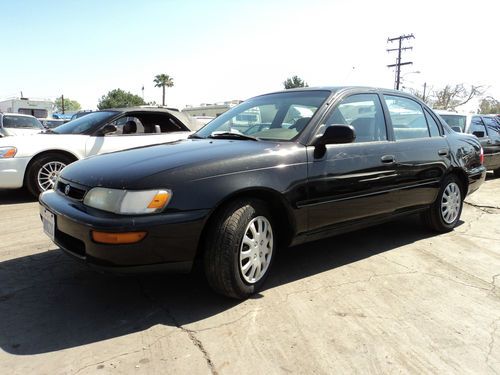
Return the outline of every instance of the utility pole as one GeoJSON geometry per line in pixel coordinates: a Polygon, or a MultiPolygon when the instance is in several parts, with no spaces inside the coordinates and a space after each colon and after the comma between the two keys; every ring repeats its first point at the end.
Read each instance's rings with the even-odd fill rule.
{"type": "Polygon", "coordinates": [[[425,101],[426,97],[426,92],[427,84],[428,83],[424,82],[423,90],[422,101],[426,102],[425,101]]]}
{"type": "Polygon", "coordinates": [[[64,95],[61,95],[62,109],[62,114],[65,114],[65,108],[64,99],[64,95]]]}
{"type": "Polygon", "coordinates": [[[409,34],[407,35],[403,35],[396,37],[392,38],[388,38],[387,42],[390,43],[398,41],[398,48],[391,49],[387,49],[387,52],[392,52],[397,51],[398,53],[395,64],[387,65],[388,68],[396,67],[395,72],[395,81],[394,88],[399,91],[400,86],[401,66],[413,64],[413,62],[402,62],[401,57],[402,51],[410,50],[414,47],[402,47],[402,41],[404,40],[411,39],[415,38],[413,34],[409,34]]]}

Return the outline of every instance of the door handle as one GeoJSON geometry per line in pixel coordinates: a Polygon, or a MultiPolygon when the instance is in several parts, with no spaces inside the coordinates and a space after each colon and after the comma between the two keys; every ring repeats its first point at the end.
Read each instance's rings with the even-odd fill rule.
{"type": "Polygon", "coordinates": [[[441,156],[447,156],[449,153],[449,149],[447,148],[442,149],[438,150],[438,155],[441,156]]]}
{"type": "Polygon", "coordinates": [[[383,163],[390,164],[395,163],[395,156],[393,155],[385,155],[381,157],[381,162],[383,163]]]}

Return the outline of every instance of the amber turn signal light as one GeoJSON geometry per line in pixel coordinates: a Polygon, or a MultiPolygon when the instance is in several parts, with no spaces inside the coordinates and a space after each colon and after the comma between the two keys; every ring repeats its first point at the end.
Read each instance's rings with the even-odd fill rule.
{"type": "Polygon", "coordinates": [[[163,208],[167,204],[170,199],[171,195],[166,191],[159,191],[155,196],[149,204],[147,208],[154,209],[159,209],[163,208]]]}
{"type": "Polygon", "coordinates": [[[147,232],[136,232],[114,233],[106,232],[92,231],[92,238],[95,242],[107,244],[129,244],[138,242],[142,240],[146,236],[147,232]]]}

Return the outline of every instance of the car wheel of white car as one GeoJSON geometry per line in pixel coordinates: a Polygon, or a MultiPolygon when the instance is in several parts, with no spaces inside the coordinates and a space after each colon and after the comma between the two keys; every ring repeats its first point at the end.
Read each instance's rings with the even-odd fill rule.
{"type": "Polygon", "coordinates": [[[34,160],[29,167],[26,176],[26,186],[31,193],[36,197],[42,192],[51,189],[55,188],[55,183],[59,174],[64,167],[72,162],[73,160],[64,155],[52,153],[44,155],[34,160]]]}

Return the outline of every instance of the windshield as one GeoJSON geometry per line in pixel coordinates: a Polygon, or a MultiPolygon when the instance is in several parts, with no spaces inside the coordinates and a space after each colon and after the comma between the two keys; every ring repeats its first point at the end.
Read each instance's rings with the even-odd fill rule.
{"type": "Polygon", "coordinates": [[[92,128],[93,126],[109,119],[116,115],[119,112],[109,111],[101,111],[99,112],[94,112],[90,113],[85,116],[78,118],[51,130],[55,133],[62,134],[81,134],[86,132],[92,128]]]}
{"type": "Polygon", "coordinates": [[[461,115],[440,114],[441,118],[451,127],[455,126],[459,126],[462,130],[464,133],[465,129],[466,121],[466,116],[462,115],[461,115]]]}
{"type": "Polygon", "coordinates": [[[259,139],[287,141],[291,140],[299,134],[329,95],[331,91],[321,91],[296,91],[265,95],[250,99],[226,112],[212,121],[196,133],[194,137],[200,138],[222,136],[226,133],[238,134],[259,139]]]}
{"type": "Polygon", "coordinates": [[[23,116],[15,116],[5,115],[3,118],[3,128],[28,129],[33,129],[42,130],[43,127],[39,120],[33,117],[23,116]]]}

